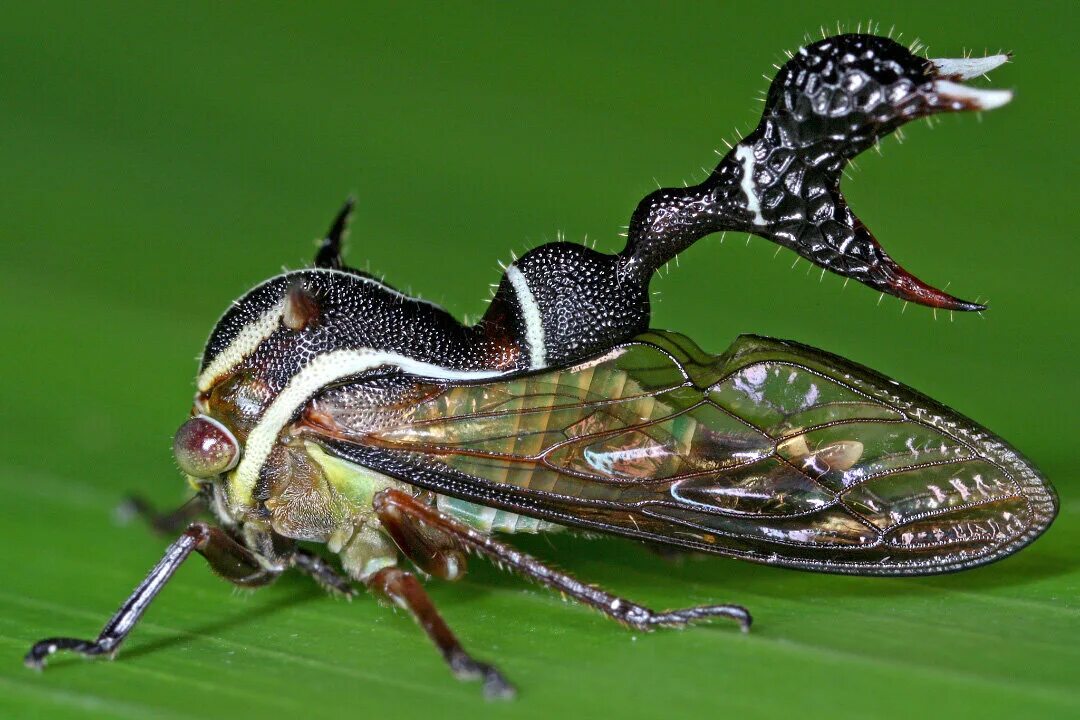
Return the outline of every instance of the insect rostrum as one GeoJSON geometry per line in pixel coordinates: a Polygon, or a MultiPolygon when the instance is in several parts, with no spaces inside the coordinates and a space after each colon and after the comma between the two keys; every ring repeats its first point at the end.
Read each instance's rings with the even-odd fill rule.
{"type": "Polygon", "coordinates": [[[175,457],[197,494],[194,502],[169,516],[139,506],[157,528],[180,536],[94,641],[55,637],[35,644],[25,662],[39,669],[57,649],[111,657],[171,574],[193,551],[202,554],[217,573],[240,586],[262,585],[294,567],[333,592],[351,594],[353,580],[414,614],[459,678],[481,678],[490,696],[509,696],[514,689],[496,669],[469,656],[430,602],[415,575],[399,566],[402,555],[428,575],[455,580],[464,574],[468,554],[481,555],[638,629],[681,625],[721,615],[750,627],[748,611],[728,604],[658,612],[578,581],[497,539],[495,533],[552,532],[574,527],[799,569],[871,575],[915,575],[965,569],[1004,557],[1035,539],[1054,519],[1057,498],[1037,470],[1004,441],[939,403],[855,363],[796,343],[743,335],[722,355],[708,355],[683,335],[649,329],[649,281],[658,268],[695,241],[720,229],[754,233],[787,247],[825,269],[912,302],[956,310],[982,309],[919,281],[893,261],[849,208],[838,188],[849,159],[911,119],[941,112],[999,107],[1010,99],[1008,91],[971,89],[963,81],[990,71],[1007,58],[926,60],[885,37],[843,34],[801,48],[774,78],[760,123],[699,186],[657,190],[642,201],[632,216],[626,248],[613,256],[563,242],[541,245],[508,267],[485,317],[472,327],[343,263],[340,249],[352,203],[341,210],[320,248],[313,267],[273,277],[243,295],[219,320],[204,350],[191,416],[175,435],[175,457]],[[339,570],[300,542],[323,544],[341,560],[339,570]],[[193,521],[200,511],[211,511],[217,524],[193,521]]]}

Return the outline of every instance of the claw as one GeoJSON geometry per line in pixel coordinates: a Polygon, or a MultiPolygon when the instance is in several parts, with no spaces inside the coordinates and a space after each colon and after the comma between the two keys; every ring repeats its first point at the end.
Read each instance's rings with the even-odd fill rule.
{"type": "Polygon", "coordinates": [[[986,305],[960,299],[931,286],[920,280],[889,259],[889,263],[892,276],[887,282],[887,292],[903,300],[916,303],[930,307],[943,309],[978,312],[987,309],[986,305]]]}

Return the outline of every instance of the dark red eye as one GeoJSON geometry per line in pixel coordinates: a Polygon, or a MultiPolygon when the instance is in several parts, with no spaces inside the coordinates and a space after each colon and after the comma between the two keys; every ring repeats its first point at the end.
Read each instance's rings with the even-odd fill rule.
{"type": "Polygon", "coordinates": [[[192,476],[200,478],[209,478],[227,471],[236,466],[239,456],[239,445],[234,435],[220,422],[204,415],[198,415],[187,420],[179,429],[174,438],[174,455],[182,471],[192,476]]]}

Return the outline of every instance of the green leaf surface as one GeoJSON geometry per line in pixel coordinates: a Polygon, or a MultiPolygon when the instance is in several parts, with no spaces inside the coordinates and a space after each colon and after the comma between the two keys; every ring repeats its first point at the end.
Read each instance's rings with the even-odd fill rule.
{"type": "Polygon", "coordinates": [[[990,0],[976,3],[789,5],[467,5],[406,7],[226,4],[8,4],[0,10],[0,373],[0,466],[5,542],[0,545],[0,718],[681,717],[1063,717],[1080,715],[1080,507],[1073,434],[1078,424],[1075,163],[1074,2],[1027,9],[990,0]],[[712,558],[672,564],[627,541],[568,537],[522,539],[519,545],[593,582],[658,608],[731,601],[748,605],[758,621],[748,636],[723,623],[682,632],[634,633],[475,561],[464,582],[428,584],[449,622],[477,657],[498,662],[521,691],[513,705],[488,705],[475,685],[454,682],[411,619],[362,595],[350,603],[330,599],[299,576],[255,592],[235,592],[195,559],[180,570],[113,663],[58,656],[43,674],[24,669],[19,659],[35,639],[58,634],[93,636],[166,545],[139,525],[118,523],[113,508],[133,489],[166,506],[183,502],[185,487],[169,456],[170,436],[189,411],[196,352],[227,303],[265,276],[308,262],[316,238],[349,191],[359,198],[349,258],[458,313],[477,317],[498,260],[564,233],[612,251],[636,201],[656,185],[699,179],[715,147],[755,123],[763,72],[821,24],[865,22],[867,16],[929,43],[932,56],[1012,49],[1015,62],[994,72],[993,85],[1018,89],[1015,102],[982,118],[954,116],[908,128],[904,145],[890,140],[844,183],[852,205],[889,251],[915,273],[962,296],[992,299],[986,317],[934,315],[814,272],[766,242],[733,235],[698,243],[658,282],[653,324],[686,333],[709,352],[720,352],[741,331],[790,338],[845,355],[932,395],[1002,434],[1036,462],[1059,489],[1063,507],[1056,525],[1027,551],[988,568],[934,578],[880,579],[813,575],[712,558]]]}

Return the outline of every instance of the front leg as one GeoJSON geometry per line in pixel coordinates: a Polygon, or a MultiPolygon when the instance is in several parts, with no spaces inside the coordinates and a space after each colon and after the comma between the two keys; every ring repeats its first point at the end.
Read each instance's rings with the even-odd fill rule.
{"type": "Polygon", "coordinates": [[[25,656],[24,663],[33,669],[43,669],[48,657],[59,650],[71,651],[90,657],[105,655],[111,659],[157,595],[184,561],[195,551],[203,555],[217,574],[239,586],[250,587],[266,584],[274,579],[278,573],[264,568],[255,554],[235,541],[219,528],[200,522],[191,525],[169,546],[161,560],[138,586],[108,622],[94,641],[63,637],[46,639],[36,643],[25,656]]]}
{"type": "MultiPolygon", "coordinates": [[[[141,517],[157,535],[173,534],[192,521],[200,514],[208,510],[208,503],[204,494],[199,494],[172,512],[164,513],[157,511],[155,507],[141,496],[133,495],[126,499],[120,508],[123,513],[141,517]]],[[[289,554],[280,559],[288,563],[304,574],[311,578],[321,587],[329,593],[350,599],[357,594],[349,579],[338,571],[319,555],[306,549],[297,547],[289,554]]]]}

